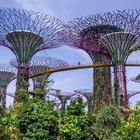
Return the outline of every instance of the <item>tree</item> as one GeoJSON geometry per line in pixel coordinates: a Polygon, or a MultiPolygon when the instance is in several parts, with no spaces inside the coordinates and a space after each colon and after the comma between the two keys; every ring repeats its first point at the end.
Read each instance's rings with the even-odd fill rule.
{"type": "Polygon", "coordinates": [[[21,138],[28,140],[54,140],[56,139],[57,131],[58,120],[58,116],[57,112],[53,110],[53,107],[51,103],[46,103],[38,97],[36,97],[31,99],[30,99],[20,104],[17,114],[17,126],[20,132],[19,136],[19,140],[21,138]]]}
{"type": "Polygon", "coordinates": [[[98,113],[96,117],[96,123],[94,128],[94,132],[95,136],[102,140],[103,138],[103,140],[106,139],[104,140],[108,139],[107,140],[111,138],[112,133],[116,131],[116,129],[120,127],[123,121],[123,116],[117,108],[111,105],[109,106],[105,106],[102,110],[101,109],[98,113]]]}
{"type": "Polygon", "coordinates": [[[62,140],[87,140],[89,139],[91,135],[90,126],[91,126],[94,119],[94,117],[89,115],[86,111],[85,113],[85,108],[86,104],[84,103],[83,102],[81,98],[79,98],[75,101],[70,103],[70,104],[67,108],[65,114],[63,118],[60,118],[59,132],[61,136],[62,140]]]}
{"type": "Polygon", "coordinates": [[[15,121],[16,123],[15,118],[15,114],[9,109],[4,110],[4,109],[0,107],[0,140],[11,140],[12,138],[16,138],[16,134],[17,130],[15,126],[15,121]]]}
{"type": "Polygon", "coordinates": [[[120,140],[124,139],[131,140],[139,140],[140,136],[140,102],[138,102],[132,111],[132,112],[129,117],[127,121],[124,122],[122,126],[118,128],[114,135],[119,139],[120,137],[120,140]]]}

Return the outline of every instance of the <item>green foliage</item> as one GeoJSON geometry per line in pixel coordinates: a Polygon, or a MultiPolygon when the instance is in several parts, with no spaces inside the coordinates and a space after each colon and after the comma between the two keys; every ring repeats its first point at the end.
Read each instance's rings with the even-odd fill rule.
{"type": "Polygon", "coordinates": [[[123,139],[132,140],[139,140],[140,136],[140,103],[139,101],[132,111],[127,121],[124,122],[122,126],[118,129],[114,135],[116,138],[123,140],[123,139]]]}
{"type": "Polygon", "coordinates": [[[95,87],[93,101],[94,99],[94,111],[97,112],[101,107],[101,102],[103,101],[104,95],[103,97],[104,92],[104,88],[103,75],[104,77],[103,73],[104,75],[103,70],[102,68],[97,68],[96,70],[95,68],[96,82],[95,87]]]}
{"type": "Polygon", "coordinates": [[[75,101],[71,102],[69,106],[68,105],[66,111],[68,115],[73,115],[78,116],[85,113],[85,108],[87,104],[83,102],[82,98],[80,97],[78,97],[75,101]]]}
{"type": "Polygon", "coordinates": [[[15,135],[13,135],[12,134],[13,132],[14,130],[15,132],[13,133],[16,133],[16,128],[15,127],[16,122],[15,119],[15,115],[10,112],[10,110],[5,110],[4,112],[4,109],[0,108],[0,139],[5,140],[10,140],[11,136],[11,134],[13,136],[15,135]]]}
{"type": "Polygon", "coordinates": [[[109,68],[96,68],[94,72],[94,76],[96,81],[94,82],[97,84],[93,85],[96,87],[94,87],[93,102],[93,109],[95,113],[106,105],[110,104],[110,101],[112,101],[112,97],[113,98],[111,93],[112,93],[111,83],[111,79],[110,76],[106,76],[109,75],[110,75],[110,71],[109,68]]]}
{"type": "Polygon", "coordinates": [[[90,129],[94,119],[94,116],[92,116],[85,112],[85,108],[86,104],[84,103],[83,102],[81,98],[78,98],[76,101],[72,102],[71,103],[67,108],[65,114],[63,118],[60,118],[60,120],[59,131],[62,138],[62,140],[87,140],[89,139],[91,134],[90,133],[90,129]]]}
{"type": "Polygon", "coordinates": [[[40,99],[36,97],[31,99],[30,99],[20,104],[17,114],[17,126],[19,129],[20,133],[21,134],[17,136],[24,138],[22,139],[31,140],[52,140],[56,139],[57,132],[58,116],[57,112],[53,110],[53,106],[49,103],[46,103],[44,102],[40,99]]]}
{"type": "Polygon", "coordinates": [[[94,132],[95,136],[99,138],[100,139],[109,139],[114,131],[121,125],[123,121],[123,117],[119,110],[115,107],[110,105],[111,106],[105,106],[102,110],[101,109],[98,113],[96,117],[96,123],[94,128],[94,132]]]}
{"type": "Polygon", "coordinates": [[[44,100],[45,100],[45,95],[47,95],[47,93],[51,90],[49,86],[55,82],[52,80],[45,79],[42,77],[37,78],[38,82],[37,80],[38,84],[36,84],[36,85],[32,92],[30,92],[34,95],[32,96],[35,97],[37,96],[44,100]]]}
{"type": "Polygon", "coordinates": [[[14,102],[18,102],[17,103],[25,101],[27,98],[28,100],[29,95],[27,91],[28,91],[29,84],[30,83],[23,78],[25,77],[22,77],[18,76],[21,78],[21,82],[20,83],[16,83],[16,89],[14,102]]]}
{"type": "Polygon", "coordinates": [[[0,105],[0,138],[1,140],[4,136],[5,132],[5,128],[3,124],[3,118],[5,117],[5,113],[4,108],[3,109],[0,105]]]}
{"type": "Polygon", "coordinates": [[[22,102],[28,99],[28,92],[27,91],[23,89],[18,89],[20,90],[17,90],[15,94],[16,96],[15,95],[15,100],[19,102],[22,102]]]}
{"type": "Polygon", "coordinates": [[[140,50],[140,45],[132,49],[129,49],[128,52],[130,55],[132,53],[140,50]]]}
{"type": "Polygon", "coordinates": [[[140,80],[140,75],[139,73],[136,77],[136,80],[140,80]]]}

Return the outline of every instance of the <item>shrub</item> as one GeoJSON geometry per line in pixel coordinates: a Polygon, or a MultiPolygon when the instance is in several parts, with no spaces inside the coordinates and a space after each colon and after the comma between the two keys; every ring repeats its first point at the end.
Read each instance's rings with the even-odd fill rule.
{"type": "Polygon", "coordinates": [[[30,99],[20,104],[17,114],[17,127],[19,128],[20,134],[19,136],[23,138],[24,139],[29,140],[33,139],[34,140],[52,140],[56,139],[57,131],[58,120],[58,116],[57,112],[53,110],[53,106],[49,103],[46,103],[42,100],[36,97],[31,99],[30,99]]]}

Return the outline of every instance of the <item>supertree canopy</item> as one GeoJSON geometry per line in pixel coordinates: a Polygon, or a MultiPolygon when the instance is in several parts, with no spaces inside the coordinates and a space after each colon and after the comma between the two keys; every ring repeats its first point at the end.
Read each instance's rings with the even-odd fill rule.
{"type": "Polygon", "coordinates": [[[68,98],[69,100],[72,96],[77,95],[75,93],[67,92],[53,91],[55,92],[51,92],[48,94],[58,98],[60,100],[61,104],[61,111],[65,111],[65,108],[68,98]]]}
{"type": "Polygon", "coordinates": [[[9,84],[12,80],[16,78],[15,71],[10,65],[2,64],[0,64],[0,102],[1,106],[5,107],[6,105],[6,91],[9,84]]]}
{"type": "MultiPolygon", "coordinates": [[[[125,25],[123,16],[121,16],[121,11],[118,11],[114,12],[108,12],[104,14],[99,14],[88,16],[84,18],[77,18],[76,20],[69,22],[66,26],[66,28],[63,34],[63,40],[69,45],[82,49],[88,53],[94,63],[111,63],[112,58],[110,54],[109,53],[108,49],[105,48],[104,45],[100,44],[99,41],[100,37],[106,34],[114,32],[119,32],[123,30],[123,26],[125,25]]],[[[100,104],[106,99],[104,99],[107,94],[108,97],[108,95],[112,96],[111,85],[111,72],[109,67],[104,67],[102,68],[95,68],[94,71],[94,82],[93,80],[94,85],[93,104],[93,109],[96,105],[96,107],[100,107],[100,104]]]]}
{"type": "MultiPolygon", "coordinates": [[[[68,63],[67,62],[60,59],[53,58],[47,57],[34,56],[32,60],[31,59],[30,67],[30,71],[31,75],[37,74],[42,72],[48,69],[48,70],[56,68],[65,67],[63,66],[68,66],[68,63]]],[[[45,81],[50,75],[50,73],[48,73],[48,74],[35,77],[34,80],[35,78],[34,83],[34,88],[38,87],[43,88],[44,88],[45,81]]]]}
{"type": "Polygon", "coordinates": [[[128,100],[126,86],[126,80],[125,69],[124,64],[125,64],[130,53],[129,54],[129,50],[135,48],[139,45],[140,21],[139,14],[140,16],[140,11],[135,11],[131,10],[133,11],[126,11],[121,13],[122,18],[123,16],[124,22],[126,24],[124,24],[121,32],[116,32],[107,34],[101,37],[100,41],[109,52],[112,58],[112,62],[114,65],[114,70],[115,90],[115,98],[116,104],[118,104],[120,106],[127,107],[128,105],[128,100]]]}
{"type": "MultiPolygon", "coordinates": [[[[28,81],[29,69],[29,64],[33,55],[40,51],[44,49],[48,49],[58,47],[62,44],[61,43],[59,39],[59,31],[63,30],[62,26],[62,22],[57,19],[53,17],[49,17],[48,15],[44,15],[37,12],[24,10],[10,9],[4,9],[0,10],[0,45],[1,45],[10,49],[15,55],[19,65],[18,68],[17,86],[17,90],[22,89],[27,90],[28,88],[27,84],[22,84],[25,83],[21,81],[23,81],[27,82],[28,81]]],[[[18,103],[18,98],[17,101],[18,103]]]]}

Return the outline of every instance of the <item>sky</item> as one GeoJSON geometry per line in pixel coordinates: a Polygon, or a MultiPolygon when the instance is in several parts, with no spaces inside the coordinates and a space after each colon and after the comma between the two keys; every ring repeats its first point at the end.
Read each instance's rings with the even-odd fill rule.
{"type": "MultiPolygon", "coordinates": [[[[119,10],[124,9],[139,9],[140,1],[140,0],[0,0],[0,8],[16,8],[21,9],[34,10],[52,16],[54,16],[66,22],[73,20],[78,17],[82,17],[93,14],[99,13],[103,13],[109,11],[119,10]]],[[[63,72],[55,73],[50,76],[50,79],[52,79],[56,82],[53,84],[53,88],[60,89],[65,92],[73,92],[73,90],[82,89],[91,89],[93,86],[93,81],[92,77],[93,73],[92,69],[84,69],[80,70],[76,70],[63,72]]],[[[43,56],[48,56],[58,58],[66,61],[71,64],[77,64],[79,60],[81,63],[91,63],[91,59],[90,58],[84,51],[80,50],[67,46],[63,46],[61,47],[56,49],[46,50],[43,51],[36,54],[36,55],[43,56]]],[[[140,73],[140,68],[138,67],[128,67],[130,68],[126,68],[127,80],[127,86],[128,90],[139,91],[140,89],[140,84],[130,81],[130,78],[134,77],[138,74],[140,73]]],[[[15,58],[14,54],[8,49],[0,46],[0,62],[3,63],[8,63],[11,59],[15,58]]],[[[129,56],[128,60],[135,61],[139,61],[140,57],[140,52],[136,52],[138,53],[134,53],[129,56]]],[[[15,88],[15,81],[12,81],[8,87],[7,92],[14,92],[15,88]]],[[[131,98],[130,102],[133,106],[137,100],[140,100],[140,95],[138,95],[131,98]]],[[[12,104],[12,101],[10,97],[7,97],[7,103],[8,105],[12,104]]]]}

